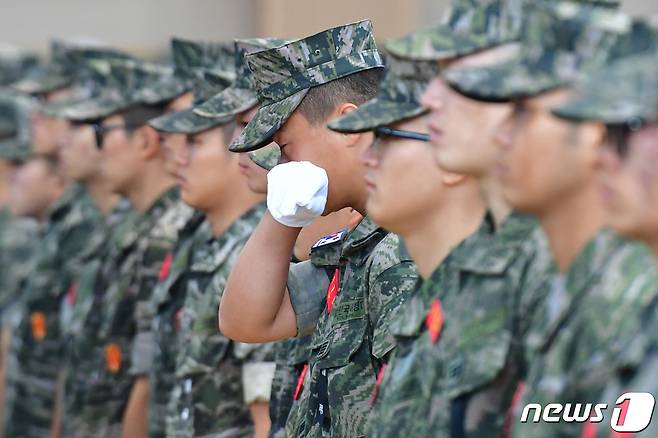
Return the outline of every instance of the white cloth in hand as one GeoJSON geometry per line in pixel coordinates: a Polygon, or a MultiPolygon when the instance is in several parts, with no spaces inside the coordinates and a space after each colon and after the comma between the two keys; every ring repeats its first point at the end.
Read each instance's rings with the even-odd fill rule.
{"type": "Polygon", "coordinates": [[[289,162],[275,166],[267,175],[268,182],[267,191],[267,206],[270,213],[277,222],[290,227],[303,227],[309,224],[322,214],[326,206],[328,190],[328,177],[325,170],[309,162],[289,162]]]}

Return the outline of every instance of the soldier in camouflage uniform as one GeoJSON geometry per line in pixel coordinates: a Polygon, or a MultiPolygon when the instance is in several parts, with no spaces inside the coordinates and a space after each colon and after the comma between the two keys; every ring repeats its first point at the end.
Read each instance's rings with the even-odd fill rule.
{"type": "MultiPolygon", "coordinates": [[[[233,134],[233,115],[210,118],[200,116],[190,109],[152,120],[151,124],[160,131],[187,134],[186,152],[180,159],[182,197],[190,205],[205,212],[207,220],[203,227],[207,234],[199,236],[187,251],[177,254],[166,284],[170,296],[180,297],[170,303],[162,303],[160,307],[159,330],[162,341],[163,362],[174,365],[172,380],[173,388],[167,414],[166,437],[219,436],[251,436],[266,437],[268,428],[267,406],[274,367],[270,346],[234,343],[217,331],[217,307],[226,279],[239,252],[263,213],[262,195],[251,192],[239,174],[238,157],[228,152],[227,147],[233,134]],[[164,348],[164,343],[172,343],[176,346],[164,348]]],[[[195,89],[195,100],[202,103],[218,90],[195,89]]],[[[210,83],[211,75],[206,75],[206,88],[210,83]]]]}
{"type": "Polygon", "coordinates": [[[471,2],[456,2],[442,25],[421,31],[389,44],[389,77],[380,87],[378,98],[330,124],[330,128],[345,133],[374,130],[377,139],[368,162],[372,171],[373,187],[367,206],[372,215],[404,238],[424,280],[389,325],[398,345],[380,380],[368,436],[503,436],[505,417],[522,374],[523,365],[517,342],[525,335],[523,327],[532,305],[542,298],[549,265],[535,221],[513,212],[500,200],[500,193],[491,183],[495,152],[492,129],[508,108],[479,105],[464,106],[457,97],[435,89],[444,88],[437,74],[436,62],[457,64],[495,56],[494,48],[514,38],[520,26],[518,5],[506,1],[476,5],[471,2]],[[404,178],[411,188],[429,184],[441,190],[442,171],[449,178],[464,178],[471,183],[446,187],[434,195],[424,194],[435,202],[419,200],[415,207],[409,200],[422,196],[416,187],[414,195],[405,195],[403,182],[387,186],[386,181],[399,181],[400,171],[390,167],[410,168],[401,149],[422,148],[418,140],[431,141],[434,151],[428,146],[411,156],[420,163],[431,162],[434,154],[442,170],[428,168],[408,171],[404,178]],[[443,232],[437,236],[420,237],[431,223],[443,232]],[[443,216],[452,210],[459,219],[461,229],[443,216]],[[478,139],[469,138],[474,120],[478,121],[478,139]],[[410,222],[409,217],[426,217],[426,222],[410,222]],[[417,117],[428,109],[434,110],[429,118],[417,117]],[[395,54],[420,61],[412,62],[399,60],[395,54]],[[423,210],[405,215],[401,212],[414,208],[423,210]],[[433,82],[423,96],[424,88],[431,78],[433,82]],[[489,213],[482,222],[485,205],[489,213]],[[440,137],[435,133],[439,125],[442,132],[440,137]],[[433,136],[428,135],[428,121],[433,136]],[[414,181],[413,174],[424,181],[414,181]],[[462,189],[459,195],[449,193],[462,189]],[[449,222],[440,227],[441,220],[449,222]]]}
{"type": "MultiPolygon", "coordinates": [[[[607,129],[607,148],[601,155],[601,171],[604,188],[610,195],[603,200],[607,219],[613,228],[622,235],[641,240],[649,245],[655,260],[658,256],[656,241],[658,220],[655,203],[651,201],[655,196],[658,140],[658,50],[654,47],[637,54],[629,54],[611,62],[579,86],[578,95],[569,102],[553,110],[558,117],[577,122],[593,122],[605,124],[607,129]]],[[[605,438],[616,436],[609,428],[612,409],[624,401],[617,399],[626,392],[650,392],[655,396],[658,392],[656,377],[658,371],[657,340],[657,309],[655,303],[643,312],[639,332],[634,335],[624,354],[624,372],[615,376],[607,383],[604,395],[598,402],[606,402],[608,406],[603,422],[597,426],[597,437],[605,438]]],[[[635,33],[645,42],[658,43],[657,24],[638,20],[634,27],[644,27],[643,31],[635,33]]],[[[638,437],[654,437],[658,432],[658,424],[654,420],[645,431],[632,435],[638,437]]]]}
{"type": "Polygon", "coordinates": [[[181,202],[173,179],[164,168],[164,160],[157,133],[145,124],[153,117],[162,114],[170,95],[155,87],[173,73],[170,69],[134,61],[96,62],[92,63],[95,70],[105,73],[105,81],[92,98],[69,103],[62,111],[62,117],[91,125],[96,134],[96,142],[102,153],[102,170],[112,190],[128,198],[137,215],[130,228],[121,230],[119,242],[110,251],[94,284],[94,301],[87,319],[89,330],[79,349],[86,363],[75,377],[85,384],[80,405],[80,417],[87,426],[88,434],[95,436],[116,436],[122,431],[129,436],[146,434],[146,412],[140,412],[139,407],[146,406],[148,394],[147,377],[152,361],[152,338],[149,334],[154,312],[150,306],[151,295],[166,257],[172,248],[178,233],[191,215],[191,210],[181,202]]]}
{"type": "Polygon", "coordinates": [[[606,382],[624,374],[629,358],[628,351],[642,325],[642,313],[656,296],[658,278],[655,263],[644,247],[624,240],[605,227],[605,212],[599,198],[597,157],[604,144],[603,128],[595,123],[576,123],[556,118],[550,110],[566,102],[572,92],[569,86],[581,76],[600,69],[606,59],[620,52],[631,53],[639,48],[629,38],[633,27],[629,18],[620,14],[573,3],[535,4],[528,12],[519,54],[510,61],[489,67],[448,71],[445,76],[452,86],[465,95],[484,101],[514,101],[514,111],[501,125],[497,138],[503,151],[501,180],[506,199],[515,207],[537,216],[546,232],[558,271],[547,297],[534,314],[524,350],[529,367],[524,390],[512,421],[513,436],[526,438],[592,436],[591,423],[585,423],[590,412],[574,412],[574,403],[599,403],[606,382]],[[576,422],[532,420],[536,413],[531,410],[528,422],[520,422],[521,409],[529,403],[537,403],[543,407],[550,403],[571,403],[572,409],[563,414],[583,417],[576,422]]]}
{"type": "Polygon", "coordinates": [[[33,218],[17,218],[11,211],[11,190],[10,179],[15,173],[19,166],[28,156],[30,139],[29,130],[30,102],[11,93],[3,92],[0,96],[0,164],[0,186],[4,198],[0,202],[0,319],[2,334],[0,340],[0,412],[0,421],[4,418],[5,380],[8,349],[13,329],[18,323],[17,319],[20,315],[20,287],[32,270],[38,241],[37,237],[38,231],[37,223],[33,218]]]}
{"type": "MultiPolygon", "coordinates": [[[[276,167],[268,175],[268,212],[245,248],[230,278],[220,306],[221,329],[231,336],[244,341],[264,341],[313,334],[309,364],[302,369],[296,387],[297,396],[286,425],[286,436],[363,436],[370,407],[369,400],[378,372],[394,346],[388,328],[388,319],[413,287],[417,277],[413,265],[400,249],[398,237],[385,231],[366,216],[351,232],[343,231],[319,240],[311,251],[311,260],[289,266],[290,254],[301,228],[323,212],[318,208],[302,220],[293,213],[287,227],[273,218],[270,199],[278,199],[284,191],[271,191],[272,174],[299,176],[289,173],[290,165],[317,166],[310,169],[318,175],[327,174],[332,188],[324,209],[326,214],[350,206],[364,214],[366,192],[360,156],[372,141],[372,135],[337,136],[326,129],[327,121],[373,97],[381,71],[382,61],[375,45],[370,21],[363,21],[331,29],[277,48],[248,54],[247,61],[252,72],[261,106],[240,136],[230,147],[237,152],[259,149],[273,140],[282,147],[283,162],[293,161],[276,167]],[[255,269],[260,276],[249,275],[255,269]]],[[[292,179],[287,187],[303,183],[292,179]]]]}
{"type": "MultiPolygon", "coordinates": [[[[21,175],[34,175],[34,167],[48,168],[61,174],[52,188],[57,191],[60,183],[68,187],[43,219],[42,248],[35,263],[35,271],[22,287],[23,315],[11,345],[11,361],[17,365],[16,374],[9,379],[10,391],[13,395],[5,416],[11,420],[6,426],[5,432],[9,436],[42,436],[51,430],[56,431],[57,394],[60,378],[63,347],[59,321],[61,300],[70,288],[81,267],[80,256],[87,241],[101,218],[89,195],[79,184],[69,184],[61,171],[57,157],[58,149],[68,129],[68,124],[46,115],[42,109],[33,113],[31,118],[34,150],[34,159],[27,162],[21,175]]],[[[13,86],[40,97],[47,103],[51,103],[67,94],[74,79],[66,48],[61,46],[52,63],[39,75],[19,82],[13,86]]]]}

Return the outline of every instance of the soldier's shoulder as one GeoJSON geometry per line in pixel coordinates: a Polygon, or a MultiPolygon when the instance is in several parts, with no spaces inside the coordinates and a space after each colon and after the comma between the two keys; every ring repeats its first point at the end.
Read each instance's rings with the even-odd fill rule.
{"type": "Polygon", "coordinates": [[[397,234],[389,233],[375,246],[368,260],[370,276],[373,279],[394,267],[399,275],[408,275],[415,276],[417,275],[415,267],[411,258],[402,240],[397,234]]]}

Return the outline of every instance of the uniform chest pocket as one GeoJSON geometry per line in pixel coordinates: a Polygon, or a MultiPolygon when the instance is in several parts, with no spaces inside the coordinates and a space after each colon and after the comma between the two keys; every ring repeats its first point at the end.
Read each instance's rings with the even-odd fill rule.
{"type": "Polygon", "coordinates": [[[335,305],[327,321],[330,325],[324,330],[318,331],[314,337],[311,347],[311,358],[316,357],[318,367],[323,368],[341,367],[347,365],[352,357],[361,346],[367,336],[367,325],[365,305],[363,298],[358,298],[344,301],[335,305]]]}

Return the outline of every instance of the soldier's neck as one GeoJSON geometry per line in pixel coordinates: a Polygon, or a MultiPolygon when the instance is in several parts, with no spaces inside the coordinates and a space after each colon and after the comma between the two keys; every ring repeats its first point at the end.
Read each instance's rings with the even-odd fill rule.
{"type": "Polygon", "coordinates": [[[480,179],[480,189],[488,210],[491,214],[497,228],[504,222],[511,213],[512,209],[503,198],[502,189],[499,183],[493,176],[489,175],[480,179]]]}
{"type": "Polygon", "coordinates": [[[264,195],[253,193],[245,184],[241,184],[233,190],[229,189],[224,191],[224,194],[218,194],[216,203],[205,211],[207,219],[213,230],[213,236],[217,237],[224,233],[238,218],[257,205],[265,200],[264,195]]]}
{"type": "Polygon", "coordinates": [[[605,222],[605,215],[600,200],[596,184],[593,182],[576,190],[564,195],[551,206],[547,206],[546,210],[537,214],[548,239],[553,256],[559,271],[565,273],[574,260],[585,247],[604,226],[605,222]]]}
{"type": "Polygon", "coordinates": [[[106,217],[114,208],[118,203],[121,197],[117,194],[112,192],[106,181],[99,179],[94,179],[85,183],[85,186],[98,210],[106,217]]]}
{"type": "Polygon", "coordinates": [[[175,181],[172,176],[161,167],[154,168],[150,168],[146,165],[139,177],[126,191],[125,195],[130,201],[132,206],[138,213],[143,214],[155,203],[160,196],[175,185],[175,181]]]}
{"type": "Polygon", "coordinates": [[[417,217],[416,221],[400,234],[403,238],[408,251],[417,267],[419,274],[423,279],[427,279],[437,268],[449,253],[465,239],[478,230],[485,212],[485,205],[478,193],[477,185],[473,184],[471,190],[462,190],[456,193],[448,200],[448,196],[432,211],[427,211],[417,217]]]}

